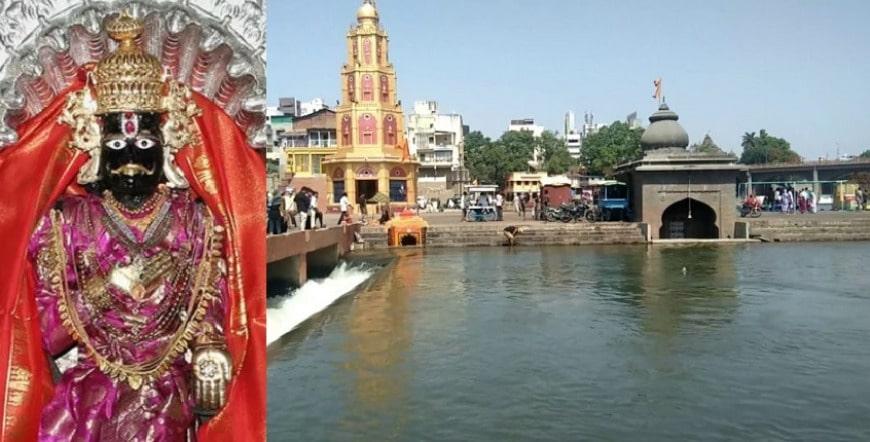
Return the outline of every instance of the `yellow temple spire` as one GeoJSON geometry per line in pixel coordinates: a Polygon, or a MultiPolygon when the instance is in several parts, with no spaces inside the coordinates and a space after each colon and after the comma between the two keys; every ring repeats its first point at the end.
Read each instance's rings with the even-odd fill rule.
{"type": "Polygon", "coordinates": [[[322,165],[327,175],[332,204],[337,203],[341,195],[346,193],[351,202],[365,205],[367,201],[379,193],[388,198],[391,204],[397,207],[406,207],[414,204],[416,199],[418,163],[410,154],[404,128],[405,122],[403,110],[398,98],[395,69],[389,58],[389,40],[386,31],[380,26],[378,11],[373,0],[364,0],[357,12],[358,24],[347,33],[347,57],[340,74],[342,88],[340,104],[336,108],[337,149],[335,154],[323,160],[322,165]]]}

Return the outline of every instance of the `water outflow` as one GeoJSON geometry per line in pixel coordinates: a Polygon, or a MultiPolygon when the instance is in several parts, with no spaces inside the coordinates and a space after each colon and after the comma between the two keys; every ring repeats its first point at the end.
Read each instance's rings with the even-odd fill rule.
{"type": "Polygon", "coordinates": [[[270,300],[267,311],[267,345],[269,345],[294,329],[309,318],[327,308],[336,301],[356,288],[374,274],[375,269],[363,267],[342,262],[327,278],[310,280],[305,284],[288,295],[270,300]]]}

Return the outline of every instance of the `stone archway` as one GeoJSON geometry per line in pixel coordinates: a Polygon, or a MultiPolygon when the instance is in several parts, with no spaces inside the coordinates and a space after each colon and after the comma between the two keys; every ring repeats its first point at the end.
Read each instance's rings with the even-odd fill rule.
{"type": "Polygon", "coordinates": [[[659,233],[659,239],[676,239],[685,238],[708,239],[719,238],[719,229],[716,223],[718,218],[715,210],[706,204],[692,198],[686,198],[669,206],[662,214],[662,223],[659,233]]]}

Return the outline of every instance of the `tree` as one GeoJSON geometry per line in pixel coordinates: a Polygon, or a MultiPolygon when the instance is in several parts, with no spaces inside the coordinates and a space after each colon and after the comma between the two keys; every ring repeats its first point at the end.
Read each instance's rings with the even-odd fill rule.
{"type": "Polygon", "coordinates": [[[870,149],[869,149],[867,150],[866,150],[858,156],[860,157],[858,158],[870,158],[870,149]]]}
{"type": "Polygon", "coordinates": [[[763,128],[757,136],[754,132],[748,132],[744,134],[742,142],[743,152],[740,159],[741,164],[786,163],[798,163],[802,160],[797,153],[791,150],[790,144],[784,139],[769,135],[763,128]]]}
{"type": "Polygon", "coordinates": [[[478,132],[472,132],[465,138],[466,157],[466,166],[470,172],[472,178],[482,183],[493,183],[503,187],[506,181],[507,175],[512,172],[529,170],[528,162],[532,157],[532,152],[536,142],[531,132],[521,131],[510,131],[504,133],[499,140],[493,141],[478,132]]]}
{"type": "Polygon", "coordinates": [[[556,175],[565,173],[577,163],[575,159],[571,157],[564,140],[559,138],[549,131],[545,131],[540,138],[536,139],[536,147],[541,152],[543,159],[543,170],[550,174],[556,175]]]}
{"type": "Polygon", "coordinates": [[[856,172],[851,175],[851,181],[858,184],[861,188],[866,189],[870,189],[870,172],[856,172]]]}
{"type": "Polygon", "coordinates": [[[696,143],[690,146],[690,150],[694,152],[703,153],[723,153],[722,149],[713,141],[708,133],[704,138],[700,144],[696,143]]]}
{"type": "Polygon", "coordinates": [[[640,128],[632,129],[625,123],[617,121],[609,126],[603,128],[598,132],[587,137],[583,143],[580,161],[586,168],[589,174],[596,175],[612,176],[616,168],[620,164],[640,158],[643,153],[640,143],[640,139],[643,132],[640,128]]]}
{"type": "Polygon", "coordinates": [[[480,131],[473,131],[464,137],[464,164],[473,179],[478,179],[482,171],[478,169],[485,164],[483,157],[483,150],[491,144],[491,140],[483,135],[480,131]]]}

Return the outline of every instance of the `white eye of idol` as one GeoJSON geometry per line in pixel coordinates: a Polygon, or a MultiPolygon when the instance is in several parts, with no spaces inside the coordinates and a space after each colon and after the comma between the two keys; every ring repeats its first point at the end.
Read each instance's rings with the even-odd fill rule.
{"type": "Polygon", "coordinates": [[[135,142],[136,147],[137,147],[144,150],[144,149],[148,149],[154,146],[155,146],[156,142],[154,140],[147,138],[138,138],[135,142]]]}
{"type": "Polygon", "coordinates": [[[121,139],[114,139],[106,142],[105,145],[108,148],[114,150],[120,150],[125,148],[127,144],[125,140],[121,139]]]}

